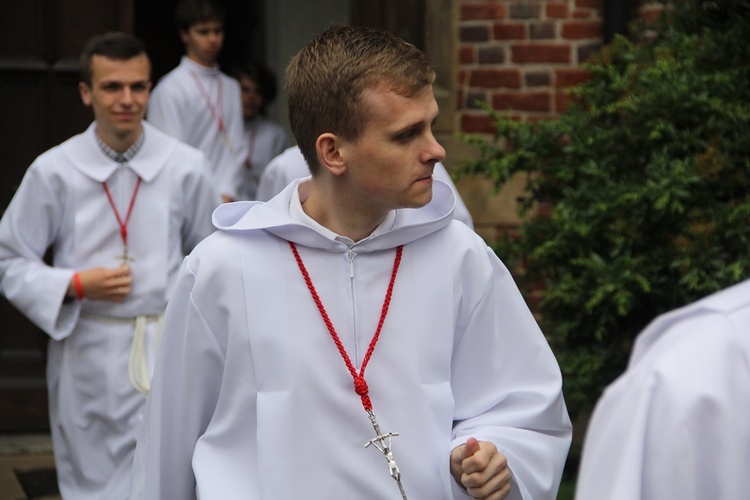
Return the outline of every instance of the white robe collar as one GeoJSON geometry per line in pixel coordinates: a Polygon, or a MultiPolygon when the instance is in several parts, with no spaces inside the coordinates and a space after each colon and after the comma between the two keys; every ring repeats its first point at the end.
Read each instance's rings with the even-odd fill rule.
{"type": "MultiPolygon", "coordinates": [[[[61,145],[62,150],[70,162],[85,175],[98,182],[103,182],[109,179],[120,165],[105,154],[98,145],[94,136],[95,132],[96,122],[94,122],[81,134],[75,136],[61,145]]],[[[161,171],[177,144],[176,140],[164,134],[143,120],[142,124],[145,136],[142,148],[132,160],[122,165],[136,173],[145,182],[150,182],[161,171]]]]}
{"type": "Polygon", "coordinates": [[[181,59],[180,66],[197,74],[201,76],[214,77],[220,75],[220,69],[218,65],[211,67],[207,67],[199,64],[194,61],[183,55],[181,59]]]}
{"type": "MultiPolygon", "coordinates": [[[[222,231],[237,232],[264,230],[295,243],[313,247],[339,251],[346,249],[347,245],[338,238],[332,238],[307,222],[299,220],[291,214],[292,199],[301,184],[309,181],[309,177],[295,180],[269,202],[245,201],[223,204],[213,212],[213,224],[222,231]]],[[[399,209],[392,212],[376,232],[354,244],[360,251],[371,251],[394,248],[399,245],[408,243],[442,228],[451,223],[456,202],[453,190],[445,182],[434,178],[432,200],[426,206],[415,209],[399,209]]]]}

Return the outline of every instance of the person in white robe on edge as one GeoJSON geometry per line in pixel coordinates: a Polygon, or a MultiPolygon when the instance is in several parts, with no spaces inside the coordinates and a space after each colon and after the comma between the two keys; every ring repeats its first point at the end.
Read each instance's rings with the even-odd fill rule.
{"type": "Polygon", "coordinates": [[[184,255],[213,230],[209,213],[222,202],[205,173],[205,156],[200,152],[169,137],[143,121],[150,88],[150,62],[140,41],[128,35],[113,33],[92,38],[82,50],[80,94],[84,104],[93,108],[95,121],[88,129],[39,156],[29,168],[0,222],[0,290],[10,302],[50,336],[47,364],[50,423],[60,493],[64,499],[128,499],[132,459],[140,420],[148,386],[161,319],[184,255]],[[51,265],[42,260],[50,247],[53,253],[51,265]]]}
{"type": "MultiPolygon", "coordinates": [[[[261,201],[268,201],[281,191],[290,183],[296,179],[310,176],[310,171],[298,146],[293,146],[288,148],[269,162],[261,176],[257,192],[257,199],[261,201]]],[[[456,205],[453,216],[457,220],[461,221],[474,230],[473,220],[469,211],[459,194],[457,189],[443,164],[439,161],[434,168],[433,176],[447,183],[453,190],[456,197],[456,205]]]]}
{"type": "Polygon", "coordinates": [[[180,0],[175,11],[175,19],[186,53],[177,67],[159,80],[151,96],[147,117],[150,123],[170,135],[203,151],[208,159],[210,176],[225,201],[237,200],[244,175],[244,162],[247,155],[243,138],[242,104],[238,82],[220,71],[217,61],[224,41],[224,11],[220,3],[213,0],[180,0]]]}
{"type": "Polygon", "coordinates": [[[692,500],[735,500],[749,497],[750,488],[750,279],[681,308],[658,317],[638,336],[626,372],[608,387],[596,407],[586,434],[576,491],[577,500],[654,500],[669,499],[692,500]]]}
{"type": "Polygon", "coordinates": [[[247,62],[235,66],[229,71],[230,75],[237,79],[240,85],[244,119],[243,136],[247,156],[244,165],[244,180],[239,192],[238,200],[256,200],[259,181],[264,170],[271,159],[282,153],[289,145],[289,139],[286,130],[280,125],[266,116],[266,108],[273,100],[276,94],[276,83],[274,75],[263,65],[253,62],[247,62]]]}
{"type": "Polygon", "coordinates": [[[334,25],[313,40],[294,57],[287,70],[285,85],[292,131],[313,171],[310,180],[296,181],[269,202],[241,202],[224,205],[213,214],[219,230],[199,245],[183,264],[175,295],[168,306],[162,343],[134,464],[133,499],[268,499],[397,498],[426,499],[463,498],[554,500],[570,443],[571,428],[562,393],[560,371],[551,350],[506,268],[476,233],[452,218],[456,197],[448,185],[432,177],[434,166],[445,154],[431,132],[439,113],[432,87],[435,75],[421,50],[383,31],[334,25]]]}

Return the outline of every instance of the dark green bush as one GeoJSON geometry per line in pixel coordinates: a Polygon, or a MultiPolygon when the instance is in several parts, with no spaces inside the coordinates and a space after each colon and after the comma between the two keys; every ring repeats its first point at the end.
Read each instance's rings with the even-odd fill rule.
{"type": "Polygon", "coordinates": [[[676,1],[665,20],[648,34],[635,28],[632,41],[621,36],[595,54],[585,66],[592,76],[587,82],[571,90],[575,103],[555,121],[519,122],[490,109],[498,129],[493,141],[471,135],[465,138],[478,149],[479,159],[467,162],[463,171],[487,176],[499,187],[519,173],[527,178],[527,193],[520,201],[522,220],[520,236],[499,241],[495,251],[514,268],[521,269],[521,284],[542,284],[545,290],[539,309],[543,328],[557,354],[564,376],[566,397],[572,414],[589,411],[604,387],[625,369],[634,336],[657,316],[750,276],[750,24],[750,0],[702,1],[676,1]]]}

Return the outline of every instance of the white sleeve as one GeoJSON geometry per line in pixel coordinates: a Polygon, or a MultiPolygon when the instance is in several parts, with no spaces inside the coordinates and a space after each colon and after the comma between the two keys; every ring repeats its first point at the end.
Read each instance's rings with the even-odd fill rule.
{"type": "MultiPolygon", "coordinates": [[[[508,271],[491,249],[487,248],[491,276],[482,296],[474,305],[462,327],[462,336],[455,351],[451,381],[455,400],[455,421],[451,449],[464,443],[469,437],[492,442],[507,459],[512,477],[511,499],[555,499],[571,439],[572,429],[563,398],[561,373],[553,353],[508,271]]],[[[464,279],[477,282],[477,274],[468,270],[464,279]]]]}
{"type": "Polygon", "coordinates": [[[34,163],[28,170],[19,188],[0,221],[0,290],[6,298],[30,320],[54,339],[59,340],[66,337],[72,332],[80,313],[80,301],[63,301],[75,270],[51,267],[43,261],[44,254],[53,241],[62,224],[61,220],[64,214],[61,192],[56,194],[34,163]]]}

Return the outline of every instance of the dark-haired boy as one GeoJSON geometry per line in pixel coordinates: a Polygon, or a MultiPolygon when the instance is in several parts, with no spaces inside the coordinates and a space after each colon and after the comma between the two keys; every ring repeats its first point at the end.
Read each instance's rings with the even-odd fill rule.
{"type": "Polygon", "coordinates": [[[113,33],[91,38],[82,51],[80,93],[83,103],[93,109],[95,120],[88,129],[39,156],[30,167],[0,222],[0,292],[49,336],[47,368],[50,422],[60,494],[66,499],[127,499],[133,454],[152,365],[163,313],[183,256],[212,231],[210,212],[221,200],[206,175],[203,153],[178,141],[143,122],[150,89],[150,62],[140,41],[126,34],[113,33]],[[53,254],[51,265],[42,260],[50,247],[53,254]]]}
{"type": "Polygon", "coordinates": [[[224,11],[220,3],[212,0],[183,0],[176,6],[175,21],[186,52],[178,66],[159,81],[151,96],[147,121],[172,136],[203,151],[208,159],[211,178],[225,201],[237,200],[243,180],[246,149],[243,139],[243,119],[239,83],[219,70],[217,62],[224,40],[224,11]]]}

